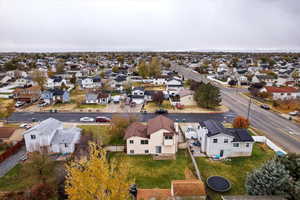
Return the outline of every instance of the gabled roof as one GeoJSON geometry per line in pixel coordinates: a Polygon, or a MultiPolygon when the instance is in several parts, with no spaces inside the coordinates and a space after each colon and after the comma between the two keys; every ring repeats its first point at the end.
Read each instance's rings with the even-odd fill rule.
{"type": "Polygon", "coordinates": [[[144,88],[142,87],[134,87],[133,90],[134,91],[138,90],[143,91],[144,91],[144,88]]]}
{"type": "Polygon", "coordinates": [[[203,122],[202,126],[204,126],[208,129],[208,133],[207,136],[209,137],[222,133],[226,133],[226,130],[221,123],[213,120],[207,120],[203,122]]]}
{"type": "Polygon", "coordinates": [[[59,121],[53,118],[49,118],[41,122],[35,126],[28,130],[24,132],[24,135],[30,133],[30,134],[45,135],[51,135],[58,127],[62,127],[62,122],[59,121]]]}
{"type": "Polygon", "coordinates": [[[299,89],[297,89],[293,87],[279,87],[269,86],[265,86],[265,87],[267,91],[267,92],[272,93],[292,93],[299,92],[299,89]]]}
{"type": "Polygon", "coordinates": [[[147,125],[141,124],[143,123],[135,122],[133,123],[126,129],[124,137],[125,140],[131,137],[137,136],[138,137],[148,138],[147,133],[147,125]]]}
{"type": "Polygon", "coordinates": [[[172,186],[172,195],[176,197],[191,197],[204,196],[206,195],[205,186],[203,182],[199,180],[195,179],[191,179],[189,180],[175,180],[171,182],[172,186]]]}
{"type": "Polygon", "coordinates": [[[233,142],[252,142],[254,141],[252,137],[246,129],[230,128],[224,128],[224,126],[219,122],[212,120],[208,120],[203,122],[202,126],[204,126],[206,127],[208,131],[207,136],[209,137],[217,135],[222,133],[230,136],[233,137],[233,142]]]}
{"type": "Polygon", "coordinates": [[[174,124],[173,120],[170,119],[162,115],[160,115],[154,118],[149,120],[148,123],[147,135],[150,135],[155,132],[161,129],[164,129],[171,132],[175,132],[174,124]]]}
{"type": "Polygon", "coordinates": [[[81,129],[76,127],[72,127],[74,128],[69,128],[61,129],[57,130],[51,142],[51,144],[69,144],[73,142],[76,138],[77,137],[78,138],[81,132],[81,129]]]}

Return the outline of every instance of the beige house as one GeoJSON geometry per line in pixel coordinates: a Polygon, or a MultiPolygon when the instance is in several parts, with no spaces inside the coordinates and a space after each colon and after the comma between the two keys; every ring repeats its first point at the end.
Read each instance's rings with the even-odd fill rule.
{"type": "Polygon", "coordinates": [[[137,122],[133,123],[129,126],[125,132],[124,140],[126,140],[126,144],[127,154],[144,154],[167,155],[173,155],[177,152],[178,146],[177,148],[178,140],[178,124],[173,122],[172,120],[162,115],[161,115],[149,120],[147,125],[137,122]]]}

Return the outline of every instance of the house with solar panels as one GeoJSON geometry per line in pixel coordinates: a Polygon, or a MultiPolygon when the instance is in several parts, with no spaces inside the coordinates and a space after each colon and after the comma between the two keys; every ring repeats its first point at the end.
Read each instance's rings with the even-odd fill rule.
{"type": "Polygon", "coordinates": [[[222,158],[233,157],[247,156],[251,156],[253,147],[254,141],[247,129],[231,128],[226,128],[219,122],[212,120],[202,121],[198,127],[198,138],[200,142],[201,146],[200,147],[202,152],[207,154],[210,157],[222,158]]]}

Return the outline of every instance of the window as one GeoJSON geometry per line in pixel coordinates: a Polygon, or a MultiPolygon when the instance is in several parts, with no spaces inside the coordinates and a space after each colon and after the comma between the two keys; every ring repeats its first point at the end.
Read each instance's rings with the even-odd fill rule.
{"type": "Polygon", "coordinates": [[[149,150],[145,150],[145,153],[148,154],[149,152],[149,150]]]}
{"type": "Polygon", "coordinates": [[[64,147],[65,146],[66,149],[68,146],[69,145],[65,143],[64,147]]]}
{"type": "Polygon", "coordinates": [[[173,136],[165,136],[165,137],[166,140],[171,139],[169,140],[173,139],[173,136]]]}
{"type": "Polygon", "coordinates": [[[31,135],[31,139],[36,139],[36,135],[31,135]]]}
{"type": "Polygon", "coordinates": [[[148,140],[141,140],[141,144],[148,144],[148,140]]]}
{"type": "Polygon", "coordinates": [[[246,147],[249,147],[251,145],[248,143],[246,143],[246,147]]]}
{"type": "Polygon", "coordinates": [[[131,144],[134,144],[134,141],[133,140],[129,140],[130,145],[131,144]]]}
{"type": "Polygon", "coordinates": [[[130,150],[130,154],[134,154],[134,150],[130,150]]]}
{"type": "Polygon", "coordinates": [[[239,143],[233,143],[233,147],[239,147],[239,143]]]}
{"type": "Polygon", "coordinates": [[[228,139],[224,139],[224,143],[228,143],[228,139]]]}
{"type": "Polygon", "coordinates": [[[213,143],[217,143],[218,141],[218,139],[213,139],[213,143]]]}

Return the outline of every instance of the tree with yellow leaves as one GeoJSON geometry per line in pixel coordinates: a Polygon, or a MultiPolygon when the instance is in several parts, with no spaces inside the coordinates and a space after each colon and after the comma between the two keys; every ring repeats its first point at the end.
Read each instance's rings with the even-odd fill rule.
{"type": "Polygon", "coordinates": [[[129,177],[129,168],[126,162],[117,162],[116,160],[108,161],[106,151],[95,144],[90,142],[90,152],[88,160],[72,161],[66,165],[67,173],[65,190],[70,200],[126,200],[130,198],[129,189],[130,185],[132,182],[129,177]]]}

